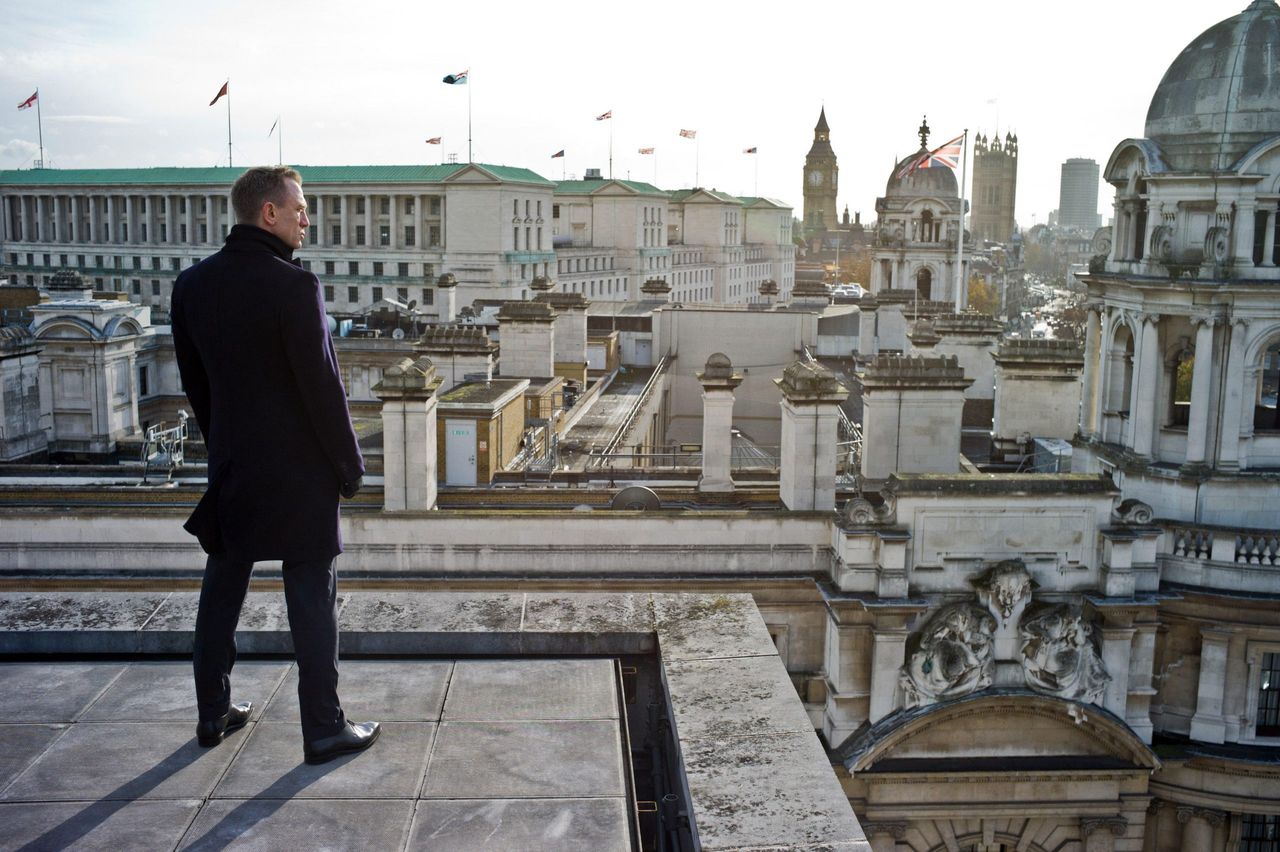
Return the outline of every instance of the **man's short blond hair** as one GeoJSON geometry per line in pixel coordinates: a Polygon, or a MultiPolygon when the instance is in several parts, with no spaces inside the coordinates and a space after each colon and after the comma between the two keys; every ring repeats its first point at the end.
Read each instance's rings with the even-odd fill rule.
{"type": "Polygon", "coordinates": [[[301,185],[302,177],[295,169],[281,165],[256,167],[248,169],[234,182],[231,193],[231,199],[237,222],[243,224],[253,224],[257,222],[263,204],[267,202],[283,203],[285,193],[285,182],[292,180],[301,185]]]}

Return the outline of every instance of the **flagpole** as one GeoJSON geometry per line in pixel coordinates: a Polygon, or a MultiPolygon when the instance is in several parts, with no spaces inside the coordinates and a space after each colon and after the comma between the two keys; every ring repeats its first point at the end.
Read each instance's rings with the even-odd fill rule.
{"type": "Polygon", "coordinates": [[[753,184],[753,195],[758,196],[758,153],[753,154],[754,177],[753,184]]]}
{"type": "Polygon", "coordinates": [[[468,163],[474,162],[472,152],[472,104],[471,83],[470,74],[468,69],[465,82],[467,86],[468,94],[468,163]]]}
{"type": "Polygon", "coordinates": [[[36,94],[36,99],[38,122],[39,150],[40,150],[40,168],[45,168],[45,158],[43,150],[42,123],[41,107],[39,95],[39,90],[37,87],[36,94]]]}
{"type": "Polygon", "coordinates": [[[610,136],[609,141],[609,177],[611,181],[613,178],[612,170],[613,162],[613,124],[612,111],[610,108],[609,115],[610,136]]]}
{"type": "Polygon", "coordinates": [[[233,168],[232,151],[232,136],[231,113],[231,98],[229,86],[229,78],[228,76],[227,89],[227,116],[228,138],[228,152],[229,168],[233,168]]]}
{"type": "Polygon", "coordinates": [[[278,165],[283,165],[282,148],[282,140],[283,130],[282,123],[278,115],[277,120],[278,160],[278,165]]]}
{"type": "Polygon", "coordinates": [[[967,180],[967,127],[964,131],[964,139],[962,143],[962,178],[960,184],[960,211],[957,246],[957,259],[955,305],[957,313],[963,310],[967,300],[965,290],[966,284],[963,266],[964,256],[965,187],[967,180]]]}
{"type": "Polygon", "coordinates": [[[696,189],[699,185],[699,174],[700,152],[700,140],[695,135],[695,177],[694,186],[696,189]]]}

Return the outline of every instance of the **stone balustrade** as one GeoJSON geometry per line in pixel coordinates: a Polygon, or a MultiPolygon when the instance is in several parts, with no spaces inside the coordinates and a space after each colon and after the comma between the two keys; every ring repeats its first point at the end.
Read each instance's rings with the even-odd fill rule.
{"type": "Polygon", "coordinates": [[[1280,568],[1280,531],[1189,524],[1173,521],[1159,521],[1163,531],[1159,548],[1163,580],[1190,585],[1226,588],[1242,591],[1273,593],[1280,592],[1280,571],[1270,570],[1280,568]]]}

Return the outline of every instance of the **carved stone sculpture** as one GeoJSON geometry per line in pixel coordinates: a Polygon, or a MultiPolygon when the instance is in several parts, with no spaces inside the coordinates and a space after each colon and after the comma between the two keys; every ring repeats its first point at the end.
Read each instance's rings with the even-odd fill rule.
{"type": "Polygon", "coordinates": [[[911,708],[965,695],[991,685],[993,657],[992,635],[996,622],[988,613],[968,603],[957,603],[942,607],[929,620],[918,634],[919,642],[899,677],[906,707],[911,708]]]}
{"type": "Polygon", "coordinates": [[[1000,561],[971,581],[976,588],[979,601],[990,611],[1000,625],[1016,625],[1022,611],[1030,600],[1036,584],[1020,559],[1000,561]]]}
{"type": "Polygon", "coordinates": [[[1077,608],[1062,604],[1049,606],[1028,615],[1022,620],[1021,631],[1023,639],[1023,667],[1027,685],[1035,690],[1066,699],[1099,704],[1110,678],[1101,659],[1092,628],[1077,608]]]}

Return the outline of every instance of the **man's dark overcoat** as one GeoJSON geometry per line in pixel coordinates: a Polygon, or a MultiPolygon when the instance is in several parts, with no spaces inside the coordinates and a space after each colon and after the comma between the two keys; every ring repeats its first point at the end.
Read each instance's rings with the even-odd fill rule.
{"type": "Polygon", "coordinates": [[[253,226],[235,225],[220,251],[183,272],[176,281],[172,299],[172,330],[180,375],[209,452],[209,488],[185,526],[208,552],[222,552],[247,561],[328,559],[342,550],[338,516],[340,486],[363,476],[364,464],[350,420],[318,279],[292,258],[292,249],[272,234],[253,226]]]}

